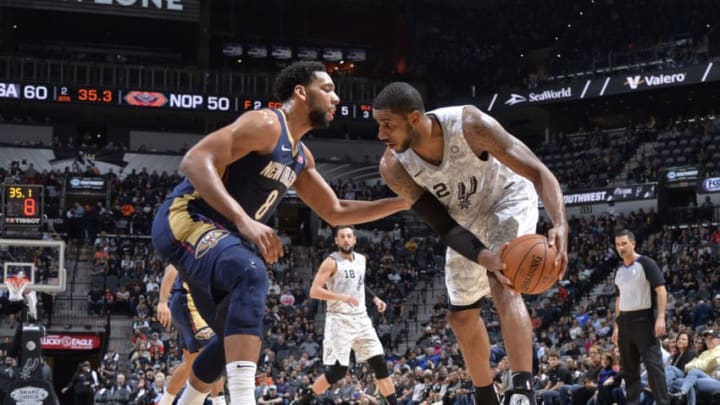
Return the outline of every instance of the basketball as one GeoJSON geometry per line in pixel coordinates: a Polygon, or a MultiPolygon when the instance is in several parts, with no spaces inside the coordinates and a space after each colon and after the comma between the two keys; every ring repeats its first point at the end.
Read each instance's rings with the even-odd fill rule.
{"type": "Polygon", "coordinates": [[[530,234],[518,237],[508,244],[501,252],[501,258],[506,267],[503,273],[510,281],[516,291],[526,294],[539,294],[549,289],[558,280],[554,268],[554,261],[557,253],[556,248],[548,246],[548,239],[544,235],[530,234]]]}

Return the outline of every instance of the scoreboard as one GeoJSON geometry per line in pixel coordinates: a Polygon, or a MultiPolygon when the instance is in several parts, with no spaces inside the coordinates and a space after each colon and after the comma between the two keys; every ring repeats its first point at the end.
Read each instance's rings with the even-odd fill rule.
{"type": "MultiPolygon", "coordinates": [[[[127,106],[133,108],[220,112],[241,112],[265,108],[276,108],[280,106],[280,102],[271,100],[257,99],[226,95],[154,91],[142,89],[117,89],[106,87],[54,85],[23,83],[0,82],[0,100],[15,100],[36,102],[117,106],[127,106]]],[[[372,104],[341,103],[337,107],[337,117],[347,119],[372,120],[372,104]]]]}

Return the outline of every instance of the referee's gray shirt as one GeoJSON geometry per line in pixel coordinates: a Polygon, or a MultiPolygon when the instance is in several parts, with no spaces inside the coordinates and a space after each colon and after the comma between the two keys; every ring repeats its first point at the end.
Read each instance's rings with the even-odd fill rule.
{"type": "Polygon", "coordinates": [[[621,263],[616,272],[615,279],[615,283],[619,292],[619,308],[621,312],[654,309],[655,305],[655,288],[665,284],[664,278],[660,269],[654,260],[645,256],[638,256],[635,261],[628,265],[621,263]]]}

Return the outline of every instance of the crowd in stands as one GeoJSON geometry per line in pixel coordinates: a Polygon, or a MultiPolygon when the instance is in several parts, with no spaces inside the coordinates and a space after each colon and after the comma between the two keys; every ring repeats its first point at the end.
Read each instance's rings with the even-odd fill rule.
{"type": "Polygon", "coordinates": [[[471,85],[481,94],[506,88],[534,88],[574,73],[582,73],[583,80],[594,74],[612,74],[613,69],[631,68],[637,71],[669,68],[701,63],[708,60],[708,35],[720,14],[720,2],[695,0],[690,2],[635,0],[619,3],[610,1],[592,1],[569,3],[561,1],[538,2],[524,1],[483,3],[470,8],[462,5],[438,8],[434,2],[416,2],[407,8],[411,49],[407,73],[408,77],[426,79],[431,72],[444,72],[428,83],[436,97],[471,96],[471,85]]]}
{"type": "Polygon", "coordinates": [[[640,144],[653,139],[654,131],[647,128],[628,128],[621,132],[608,133],[595,129],[588,133],[580,133],[571,137],[565,134],[559,134],[550,138],[548,142],[544,143],[537,148],[537,153],[558,178],[565,191],[570,190],[605,187],[618,175],[628,160],[635,152],[640,144]]]}
{"type": "Polygon", "coordinates": [[[340,198],[354,200],[373,200],[387,197],[392,195],[392,193],[385,184],[378,180],[374,184],[370,185],[365,182],[359,181],[355,181],[351,178],[345,179],[341,178],[330,182],[330,185],[338,196],[340,198]]]}
{"type": "Polygon", "coordinates": [[[670,122],[664,129],[658,131],[654,150],[649,151],[643,157],[644,164],[635,171],[643,170],[643,177],[657,176],[661,167],[689,165],[696,165],[701,175],[709,177],[720,175],[720,118],[714,115],[685,118],[681,117],[674,122],[670,122]]]}
{"type": "Polygon", "coordinates": [[[658,181],[664,168],[675,166],[696,165],[701,176],[708,177],[720,175],[720,117],[713,115],[674,119],[664,124],[657,123],[654,118],[645,123],[629,126],[621,130],[603,131],[596,128],[587,132],[582,131],[571,135],[561,133],[550,136],[547,141],[535,147],[535,152],[546,164],[558,178],[565,191],[583,189],[605,187],[619,181],[628,184],[639,184],[658,181]],[[638,164],[626,165],[634,156],[638,164]],[[620,177],[624,167],[627,169],[624,177],[620,177]],[[642,145],[653,145],[648,148],[642,145]]]}

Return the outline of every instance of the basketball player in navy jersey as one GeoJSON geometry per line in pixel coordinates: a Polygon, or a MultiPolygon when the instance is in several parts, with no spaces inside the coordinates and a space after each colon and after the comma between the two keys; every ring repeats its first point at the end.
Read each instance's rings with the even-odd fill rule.
{"type": "MultiPolygon", "coordinates": [[[[161,398],[158,405],[171,405],[187,380],[190,374],[192,365],[199,352],[206,346],[214,335],[213,331],[199,313],[195,301],[188,291],[189,287],[183,282],[175,266],[167,265],[162,279],[156,313],[158,321],[167,328],[173,323],[177,329],[182,353],[182,362],[167,379],[166,389],[161,398]]],[[[212,405],[225,405],[225,399],[223,393],[225,381],[221,378],[213,384],[210,398],[212,405]]]]}
{"type": "Polygon", "coordinates": [[[276,96],[282,101],[281,109],[265,109],[246,112],[233,123],[206,136],[188,151],[181,162],[181,169],[187,176],[171,193],[158,211],[153,224],[153,242],[160,255],[178,268],[196,300],[209,296],[216,306],[198,307],[201,314],[214,328],[216,335],[196,359],[188,386],[179,400],[180,405],[202,403],[212,383],[222,374],[224,364],[231,404],[254,404],[254,379],[261,346],[262,320],[268,287],[266,264],[274,264],[283,253],[280,237],[266,223],[291,185],[301,199],[323,219],[332,225],[361,223],[375,220],[410,207],[400,197],[373,201],[340,200],[316,170],[314,157],[300,139],[311,129],[327,128],[333,119],[339,100],[332,80],[320,62],[296,62],[281,71],[275,81],[276,96]]]}
{"type": "Polygon", "coordinates": [[[500,272],[505,268],[500,258],[500,249],[518,236],[535,232],[538,215],[538,195],[554,225],[548,234],[549,244],[557,248],[555,270],[561,279],[567,266],[567,224],[561,188],[555,176],[522,142],[505,131],[498,122],[472,105],[441,108],[426,113],[421,94],[408,83],[390,83],[377,96],[373,105],[373,115],[379,126],[378,138],[388,146],[379,167],[381,174],[390,188],[411,203],[413,211],[433,228],[447,245],[445,273],[450,303],[448,321],[459,342],[470,375],[475,386],[476,403],[490,405],[498,403],[489,366],[490,341],[479,310],[483,297],[491,295],[498,312],[503,337],[512,373],[512,388],[505,396],[505,403],[513,405],[528,405],[536,403],[532,389],[532,328],[529,315],[520,294],[504,287],[509,282],[500,272]]]}

